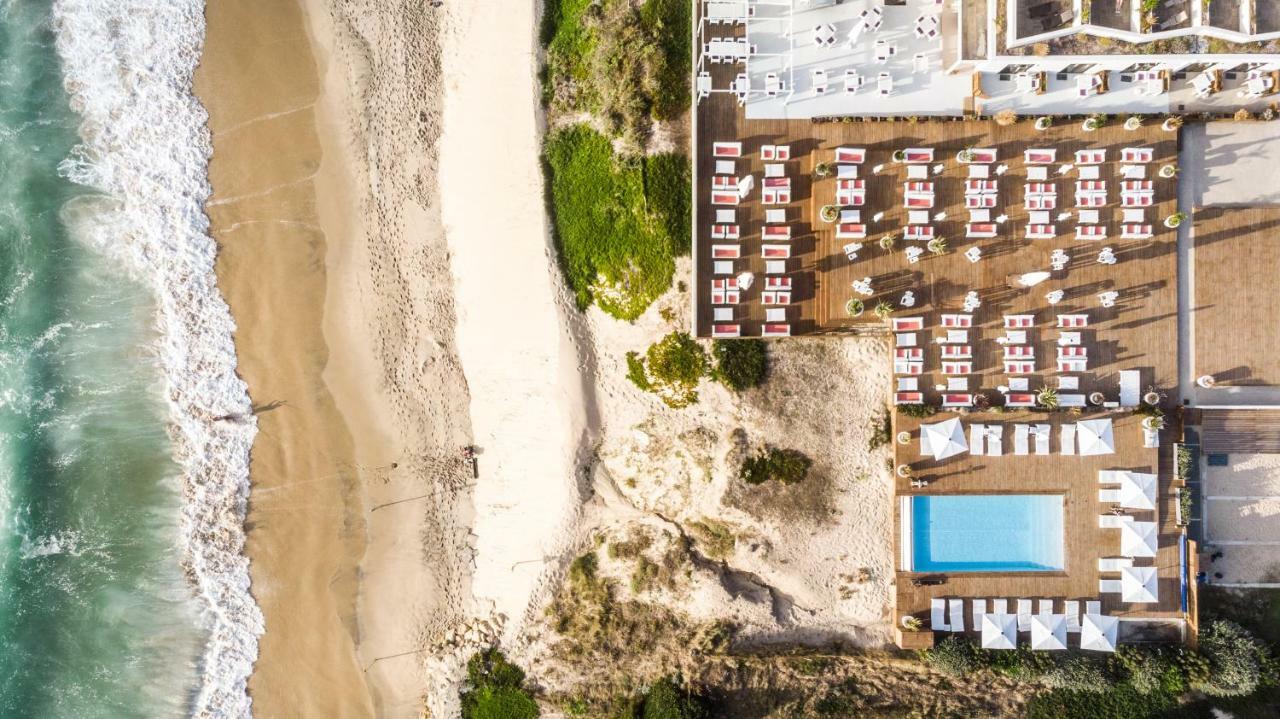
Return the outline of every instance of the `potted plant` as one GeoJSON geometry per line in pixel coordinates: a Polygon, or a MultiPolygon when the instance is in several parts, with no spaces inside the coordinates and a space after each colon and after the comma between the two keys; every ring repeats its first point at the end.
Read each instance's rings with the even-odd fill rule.
{"type": "Polygon", "coordinates": [[[1047,131],[1052,125],[1052,118],[1049,116],[1041,116],[1034,121],[1034,128],[1038,131],[1047,131]]]}
{"type": "Polygon", "coordinates": [[[826,162],[818,162],[814,168],[814,175],[818,178],[827,178],[831,173],[831,164],[826,162]]]}
{"type": "Polygon", "coordinates": [[[1143,402],[1149,405],[1154,406],[1159,404],[1161,397],[1159,393],[1153,390],[1150,390],[1143,395],[1143,402]]]}
{"type": "Polygon", "coordinates": [[[1085,132],[1094,132],[1102,126],[1102,121],[1100,117],[1096,115],[1091,115],[1082,122],[1081,129],[1085,132]]]}
{"type": "Polygon", "coordinates": [[[904,161],[906,156],[905,154],[905,150],[899,149],[892,152],[892,158],[894,162],[900,163],[904,161]]]}
{"type": "Polygon", "coordinates": [[[1037,396],[1037,401],[1040,406],[1048,410],[1053,410],[1059,408],[1059,398],[1056,390],[1046,387],[1039,392],[1037,396]]]}
{"type": "Polygon", "coordinates": [[[1100,406],[1106,401],[1104,393],[1095,391],[1089,395],[1088,400],[1091,405],[1100,406]]]}
{"type": "Polygon", "coordinates": [[[901,620],[903,628],[909,631],[920,631],[924,625],[922,620],[912,615],[904,615],[901,620]]]}
{"type": "Polygon", "coordinates": [[[1159,177],[1168,179],[1173,177],[1177,174],[1178,170],[1177,166],[1171,163],[1170,164],[1166,164],[1160,167],[1158,173],[1159,177]]]}
{"type": "Polygon", "coordinates": [[[833,223],[839,218],[839,207],[836,205],[831,204],[825,205],[820,209],[820,219],[824,222],[829,223],[833,223]]]}
{"type": "Polygon", "coordinates": [[[1165,421],[1163,416],[1152,415],[1145,417],[1142,421],[1142,425],[1145,429],[1152,430],[1162,430],[1164,427],[1165,421]]]}
{"type": "Polygon", "coordinates": [[[1207,374],[1199,377],[1196,382],[1199,387],[1207,389],[1213,388],[1216,384],[1216,379],[1211,375],[1207,374]]]}
{"type": "Polygon", "coordinates": [[[913,473],[911,466],[906,464],[898,465],[896,472],[899,477],[906,478],[910,478],[913,473]]]}
{"type": "Polygon", "coordinates": [[[1183,125],[1183,120],[1181,116],[1174,115],[1166,118],[1161,125],[1162,130],[1169,132],[1175,131],[1183,125]]]}
{"type": "Polygon", "coordinates": [[[1126,131],[1135,131],[1141,128],[1142,124],[1141,118],[1136,116],[1130,116],[1125,121],[1123,126],[1126,131]]]}
{"type": "Polygon", "coordinates": [[[1169,228],[1178,228],[1187,218],[1187,213],[1179,211],[1172,214],[1165,218],[1164,225],[1169,228]]]}
{"type": "Polygon", "coordinates": [[[962,163],[968,163],[972,161],[975,155],[971,146],[963,149],[957,153],[956,158],[957,162],[962,163]]]}
{"type": "Polygon", "coordinates": [[[897,442],[902,445],[907,445],[911,440],[911,433],[906,431],[902,431],[897,434],[897,442]]]}
{"type": "Polygon", "coordinates": [[[896,238],[894,234],[889,234],[882,237],[879,241],[879,246],[885,250],[892,250],[896,242],[896,238]]]}
{"type": "Polygon", "coordinates": [[[865,306],[862,300],[857,298],[852,298],[846,302],[845,309],[847,315],[851,318],[859,317],[864,312],[865,306]]]}
{"type": "Polygon", "coordinates": [[[926,247],[933,255],[941,255],[946,253],[947,249],[947,243],[944,237],[936,237],[928,241],[926,247]]]}
{"type": "Polygon", "coordinates": [[[880,300],[876,305],[873,310],[876,316],[881,320],[886,319],[895,309],[892,303],[886,300],[880,300]]]}
{"type": "Polygon", "coordinates": [[[1002,126],[1010,126],[1016,123],[1018,119],[1017,113],[1012,108],[1007,108],[996,113],[993,118],[997,125],[1002,126]]]}
{"type": "Polygon", "coordinates": [[[984,393],[976,393],[973,400],[975,409],[981,411],[989,409],[991,405],[990,397],[984,393]]]}

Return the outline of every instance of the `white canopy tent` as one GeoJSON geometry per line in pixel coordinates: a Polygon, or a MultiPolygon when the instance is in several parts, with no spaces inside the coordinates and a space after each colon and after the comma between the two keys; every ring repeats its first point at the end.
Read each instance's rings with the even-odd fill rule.
{"type": "Polygon", "coordinates": [[[1112,423],[1111,419],[1096,419],[1076,422],[1077,430],[1078,454],[1084,456],[1091,456],[1115,453],[1112,423]]]}
{"type": "Polygon", "coordinates": [[[1016,615],[1010,614],[998,614],[984,613],[981,618],[981,647],[989,649],[1014,649],[1016,645],[1016,638],[1017,626],[1016,615]]]}
{"type": "Polygon", "coordinates": [[[1120,504],[1124,507],[1143,510],[1155,510],[1157,475],[1151,474],[1128,472],[1122,472],[1120,476],[1120,504]]]}
{"type": "Polygon", "coordinates": [[[1106,652],[1112,652],[1116,650],[1118,627],[1118,619],[1110,616],[1097,614],[1085,614],[1082,621],[1080,645],[1081,649],[1106,652]]]}
{"type": "Polygon", "coordinates": [[[1121,570],[1121,597],[1123,601],[1133,603],[1154,603],[1158,601],[1157,580],[1156,567],[1128,567],[1121,570]]]}
{"type": "Polygon", "coordinates": [[[1053,651],[1066,649],[1066,620],[1065,615],[1055,614],[1038,614],[1032,616],[1031,627],[1031,646],[1032,650],[1053,651]]]}
{"type": "Polygon", "coordinates": [[[1128,557],[1156,557],[1158,542],[1158,528],[1155,522],[1126,521],[1121,526],[1121,554],[1128,557]]]}
{"type": "Polygon", "coordinates": [[[942,460],[962,453],[969,450],[963,428],[958,418],[954,418],[935,424],[921,424],[921,454],[931,456],[936,460],[942,460]]]}

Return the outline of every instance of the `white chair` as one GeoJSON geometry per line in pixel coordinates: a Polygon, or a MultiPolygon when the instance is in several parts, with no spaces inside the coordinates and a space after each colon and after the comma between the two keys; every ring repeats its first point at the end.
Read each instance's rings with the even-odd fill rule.
{"type": "Polygon", "coordinates": [[[969,443],[970,441],[969,454],[977,456],[981,456],[985,454],[985,446],[984,439],[986,435],[986,426],[982,424],[970,424],[970,428],[969,443]]]}
{"type": "Polygon", "coordinates": [[[1029,455],[1029,446],[1028,442],[1030,426],[1025,424],[1015,424],[1014,451],[1014,455],[1029,455]]]}
{"type": "Polygon", "coordinates": [[[1081,630],[1080,607],[1078,600],[1066,600],[1064,603],[1064,611],[1068,633],[1079,633],[1081,630]]]}
{"type": "Polygon", "coordinates": [[[1051,425],[1047,424],[1037,424],[1035,427],[1035,454],[1040,455],[1046,455],[1050,453],[1050,439],[1051,425]]]}
{"type": "Polygon", "coordinates": [[[1043,617],[1044,616],[1053,615],[1053,599],[1038,599],[1038,607],[1037,614],[1043,617]]]}
{"type": "Polygon", "coordinates": [[[1063,423],[1060,429],[1061,454],[1066,455],[1076,455],[1076,425],[1073,423],[1063,423]]]}
{"type": "Polygon", "coordinates": [[[1002,447],[1003,425],[997,424],[987,424],[987,445],[986,452],[988,456],[1002,456],[1003,452],[1002,447]]]}
{"type": "Polygon", "coordinates": [[[1099,579],[1099,592],[1104,594],[1111,593],[1118,594],[1122,592],[1122,581],[1118,579],[1099,579]]]}
{"type": "Polygon", "coordinates": [[[981,628],[981,616],[987,613],[987,603],[986,599],[971,599],[972,607],[971,609],[973,626],[976,630],[981,628]]]}
{"type": "Polygon", "coordinates": [[[933,598],[931,602],[931,618],[930,627],[932,631],[949,631],[950,628],[945,618],[946,606],[946,600],[941,598],[933,598]]]}
{"type": "Polygon", "coordinates": [[[1028,632],[1031,630],[1032,608],[1032,601],[1029,599],[1017,599],[1017,615],[1018,631],[1028,632]]]}
{"type": "Polygon", "coordinates": [[[918,263],[925,250],[917,247],[907,247],[905,253],[908,263],[913,264],[918,263]]]}
{"type": "Polygon", "coordinates": [[[991,613],[1001,615],[1008,614],[1008,604],[1006,599],[1000,598],[992,600],[992,608],[991,613]]]}
{"type": "Polygon", "coordinates": [[[1085,603],[1085,614],[1100,615],[1101,613],[1101,601],[1091,600],[1085,603]]]}
{"type": "Polygon", "coordinates": [[[964,607],[964,599],[950,599],[948,603],[949,605],[949,616],[950,630],[953,632],[965,632],[964,607]]]}
{"type": "Polygon", "coordinates": [[[913,291],[909,290],[904,292],[899,301],[899,306],[906,308],[913,307],[915,303],[915,299],[913,291]]]}

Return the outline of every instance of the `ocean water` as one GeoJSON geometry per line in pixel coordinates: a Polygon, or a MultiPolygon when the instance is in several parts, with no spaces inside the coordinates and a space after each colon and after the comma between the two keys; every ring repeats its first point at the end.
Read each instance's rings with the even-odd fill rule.
{"type": "Polygon", "coordinates": [[[213,281],[214,247],[201,206],[209,194],[205,174],[209,150],[203,111],[191,95],[190,81],[203,37],[203,4],[181,0],[0,0],[0,717],[103,717],[244,716],[251,710],[245,688],[263,621],[248,591],[248,565],[242,553],[249,448],[256,429],[244,384],[234,375],[233,323],[213,281]]]}

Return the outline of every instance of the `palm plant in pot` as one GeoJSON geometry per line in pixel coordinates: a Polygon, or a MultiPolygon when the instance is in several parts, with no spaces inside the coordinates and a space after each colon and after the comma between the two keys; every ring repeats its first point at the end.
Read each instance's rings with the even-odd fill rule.
{"type": "Polygon", "coordinates": [[[1097,115],[1091,115],[1082,122],[1081,129],[1085,132],[1092,132],[1098,130],[1102,125],[1102,119],[1097,115]]]}
{"type": "Polygon", "coordinates": [[[1163,165],[1159,168],[1158,175],[1162,178],[1172,178],[1177,174],[1178,170],[1177,166],[1171,163],[1163,165]]]}
{"type": "Polygon", "coordinates": [[[1053,121],[1051,117],[1047,116],[1041,116],[1036,119],[1034,123],[1034,128],[1038,131],[1047,131],[1052,125],[1053,121]]]}
{"type": "Polygon", "coordinates": [[[1169,228],[1177,228],[1187,220],[1187,213],[1179,211],[1172,214],[1165,218],[1164,225],[1169,228]]]}
{"type": "Polygon", "coordinates": [[[874,314],[881,320],[886,319],[894,310],[893,304],[886,300],[880,300],[873,309],[874,314]]]}
{"type": "Polygon", "coordinates": [[[1123,127],[1128,131],[1135,131],[1141,128],[1142,124],[1141,118],[1136,116],[1131,116],[1125,120],[1123,127]]]}
{"type": "Polygon", "coordinates": [[[818,162],[814,168],[814,175],[818,178],[827,178],[831,173],[831,164],[826,162],[818,162]]]}
{"type": "Polygon", "coordinates": [[[833,204],[829,204],[823,206],[820,210],[820,219],[824,222],[829,223],[833,223],[839,218],[839,207],[833,204]]]}
{"type": "Polygon", "coordinates": [[[1059,408],[1059,397],[1055,389],[1046,387],[1039,392],[1037,396],[1037,401],[1040,406],[1048,410],[1053,410],[1059,408]]]}
{"type": "Polygon", "coordinates": [[[1161,125],[1162,130],[1169,132],[1175,131],[1183,125],[1183,120],[1181,116],[1175,115],[1166,118],[1161,125]]]}
{"type": "Polygon", "coordinates": [[[927,243],[926,247],[928,251],[935,255],[941,255],[946,253],[947,249],[947,241],[941,237],[936,237],[927,243]]]}
{"type": "Polygon", "coordinates": [[[889,234],[882,237],[878,243],[881,248],[885,250],[892,250],[896,242],[896,238],[894,234],[889,234]]]}
{"type": "Polygon", "coordinates": [[[892,152],[892,158],[894,162],[900,163],[904,161],[906,156],[905,150],[899,149],[892,152]]]}
{"type": "Polygon", "coordinates": [[[853,318],[859,317],[864,312],[865,308],[864,302],[860,299],[856,298],[852,298],[846,302],[845,307],[846,314],[850,317],[853,318]]]}

